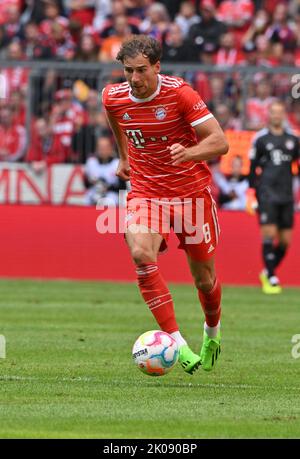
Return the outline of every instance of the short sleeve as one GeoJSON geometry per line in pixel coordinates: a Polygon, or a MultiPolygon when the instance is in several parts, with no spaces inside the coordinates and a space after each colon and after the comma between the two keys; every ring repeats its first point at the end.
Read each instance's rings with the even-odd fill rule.
{"type": "Polygon", "coordinates": [[[206,105],[198,93],[187,84],[184,84],[178,91],[178,101],[180,110],[184,117],[187,122],[193,127],[204,122],[209,119],[213,117],[206,105]]]}
{"type": "Polygon", "coordinates": [[[108,109],[109,106],[110,108],[109,112],[110,111],[111,111],[110,93],[110,91],[113,86],[113,84],[108,84],[107,87],[106,85],[102,91],[101,96],[102,104],[107,111],[108,109]]]}
{"type": "Polygon", "coordinates": [[[102,104],[105,108],[107,100],[107,87],[103,87],[105,88],[102,91],[101,96],[101,100],[102,104]]]}

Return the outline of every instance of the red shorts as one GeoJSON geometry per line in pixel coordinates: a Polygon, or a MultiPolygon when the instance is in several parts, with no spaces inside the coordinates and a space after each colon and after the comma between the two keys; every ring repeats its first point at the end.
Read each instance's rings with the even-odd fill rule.
{"type": "Polygon", "coordinates": [[[125,221],[126,228],[134,224],[139,226],[139,232],[149,233],[149,232],[162,234],[163,239],[159,252],[166,250],[171,227],[179,240],[179,244],[178,248],[184,249],[189,256],[194,260],[201,261],[209,259],[214,253],[218,242],[220,231],[219,227],[215,202],[210,193],[209,189],[205,189],[199,198],[165,200],[145,198],[130,198],[127,203],[126,223],[125,221]]]}

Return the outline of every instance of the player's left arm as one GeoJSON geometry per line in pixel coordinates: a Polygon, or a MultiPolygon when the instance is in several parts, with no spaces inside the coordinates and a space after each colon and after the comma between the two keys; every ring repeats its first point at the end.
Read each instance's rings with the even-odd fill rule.
{"type": "Polygon", "coordinates": [[[196,161],[194,162],[210,160],[227,153],[229,148],[228,142],[223,131],[215,118],[212,117],[202,123],[196,125],[194,128],[200,141],[197,145],[186,148],[182,145],[178,143],[173,144],[170,148],[170,152],[173,162],[172,164],[175,166],[183,162],[190,161],[196,161]]]}

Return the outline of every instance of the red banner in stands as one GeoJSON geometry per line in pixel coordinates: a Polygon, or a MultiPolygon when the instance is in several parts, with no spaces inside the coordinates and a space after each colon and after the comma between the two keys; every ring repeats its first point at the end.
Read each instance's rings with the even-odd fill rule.
{"type": "MultiPolygon", "coordinates": [[[[57,278],[126,281],[135,281],[135,272],[122,234],[99,234],[96,228],[98,216],[102,213],[93,208],[62,206],[8,206],[2,205],[0,209],[1,220],[0,277],[15,277],[53,279],[57,278]]],[[[242,284],[249,285],[258,283],[258,274],[261,269],[260,246],[260,236],[256,218],[241,212],[228,212],[224,211],[219,213],[222,234],[217,256],[218,275],[224,284],[242,284]]],[[[179,282],[192,282],[183,250],[177,250],[177,239],[172,235],[167,253],[160,256],[159,261],[163,274],[168,281],[179,282]]],[[[300,285],[298,250],[300,243],[300,214],[296,218],[296,225],[292,246],[279,274],[284,285],[300,285]]]]}

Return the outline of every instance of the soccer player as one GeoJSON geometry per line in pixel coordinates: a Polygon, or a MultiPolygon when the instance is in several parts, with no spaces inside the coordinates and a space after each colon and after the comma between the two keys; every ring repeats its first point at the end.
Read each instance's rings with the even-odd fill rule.
{"type": "Polygon", "coordinates": [[[161,47],[158,41],[148,36],[132,36],[124,42],[116,58],[123,64],[126,83],[108,85],[103,89],[103,102],[121,156],[117,174],[123,180],[130,180],[131,192],[128,194],[126,239],[133,261],[135,261],[139,290],[161,329],[175,338],[179,348],[179,361],[186,372],[192,374],[201,364],[205,370],[212,370],[220,353],[221,287],[215,273],[215,250],[220,236],[215,204],[208,189],[212,177],[204,161],[226,153],[229,149],[223,131],[198,94],[181,78],[160,75],[161,47]],[[184,249],[205,315],[204,338],[200,355],[193,352],[181,334],[175,317],[173,299],[157,265],[158,252],[166,248],[168,233],[164,226],[165,216],[170,218],[169,230],[172,225],[180,243],[179,247],[184,249]],[[199,229],[199,224],[194,232],[191,228],[175,231],[176,215],[187,199],[189,205],[183,211],[180,218],[188,220],[194,230],[198,205],[204,216],[199,229]],[[201,238],[188,237],[201,229],[201,238]],[[162,210],[163,216],[152,210],[162,210]]]}
{"type": "Polygon", "coordinates": [[[285,256],[291,240],[294,217],[293,182],[292,163],[299,159],[299,143],[298,138],[285,128],[286,116],[285,106],[282,102],[276,101],[271,104],[269,111],[269,126],[256,133],[250,153],[251,164],[249,178],[248,207],[252,206],[257,198],[259,219],[262,238],[262,250],[264,269],[260,274],[263,292],[267,294],[276,294],[281,293],[282,289],[276,273],[276,269],[285,256]]]}

